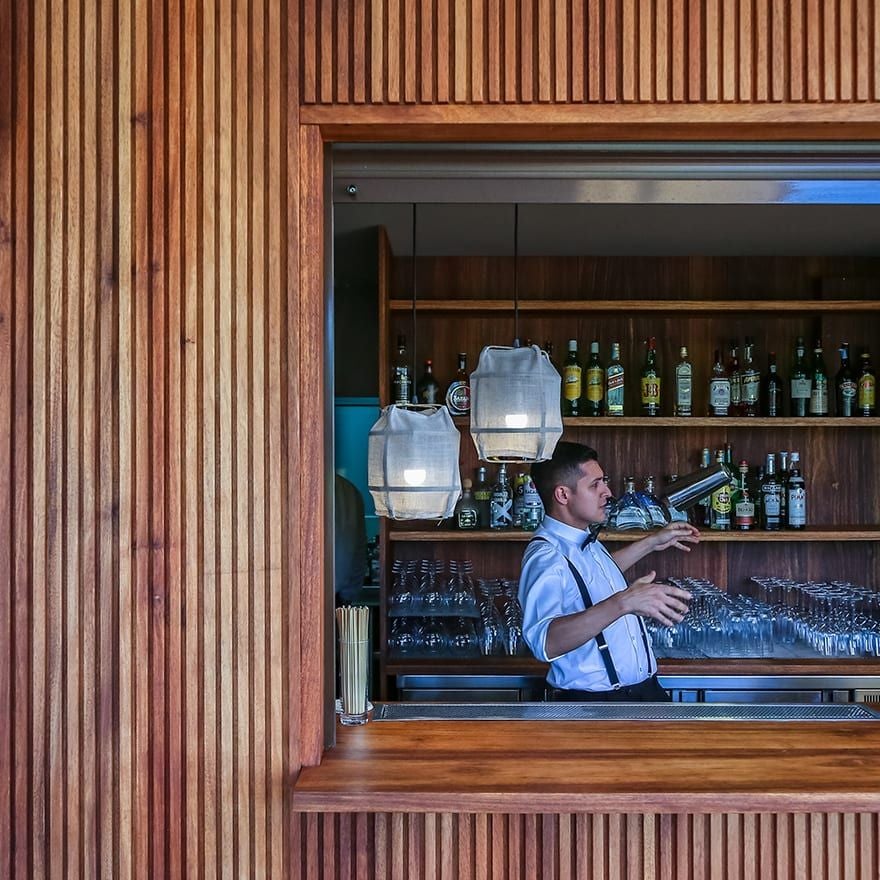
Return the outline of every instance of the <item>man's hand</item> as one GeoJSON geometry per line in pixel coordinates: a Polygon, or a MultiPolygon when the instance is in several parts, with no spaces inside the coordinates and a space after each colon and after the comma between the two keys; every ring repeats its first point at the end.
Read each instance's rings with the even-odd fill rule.
{"type": "Polygon", "coordinates": [[[700,540],[700,532],[696,527],[686,522],[673,522],[656,532],[648,536],[644,540],[652,543],[651,550],[658,551],[673,547],[690,553],[691,547],[687,544],[698,544],[700,540]]]}
{"type": "Polygon", "coordinates": [[[619,594],[621,607],[624,613],[633,613],[650,617],[667,626],[671,626],[681,621],[689,609],[687,603],[691,598],[691,594],[687,591],[669,584],[654,582],[656,572],[652,572],[636,580],[624,591],[619,594]]]}

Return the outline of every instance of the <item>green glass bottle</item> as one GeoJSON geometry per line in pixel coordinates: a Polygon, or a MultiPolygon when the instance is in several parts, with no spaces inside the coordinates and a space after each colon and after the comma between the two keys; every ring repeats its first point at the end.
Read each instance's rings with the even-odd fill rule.
{"type": "Polygon", "coordinates": [[[568,341],[568,355],[563,366],[562,381],[563,394],[562,405],[562,415],[575,417],[581,415],[582,375],[582,368],[578,358],[577,341],[573,339],[568,341]]]}
{"type": "Polygon", "coordinates": [[[811,395],[812,381],[804,356],[805,350],[803,337],[798,336],[796,341],[795,358],[791,375],[791,414],[795,417],[803,417],[807,416],[811,395]]]}
{"type": "Polygon", "coordinates": [[[821,341],[817,341],[813,354],[812,377],[812,383],[809,412],[810,416],[828,416],[828,378],[825,366],[821,341]]]}
{"type": "Polygon", "coordinates": [[[650,337],[646,342],[646,354],[645,361],[641,376],[641,389],[642,411],[645,416],[659,416],[661,409],[661,377],[657,366],[656,353],[656,342],[655,337],[650,337]]]}
{"type": "Polygon", "coordinates": [[[611,344],[611,359],[605,372],[605,413],[609,416],[624,416],[624,368],[620,360],[620,345],[617,341],[611,344]]]}
{"type": "Polygon", "coordinates": [[[602,415],[604,407],[605,377],[605,371],[601,364],[599,357],[599,342],[594,340],[590,347],[590,359],[585,370],[586,378],[586,397],[583,408],[583,414],[587,416],[598,416],[602,415]]]}

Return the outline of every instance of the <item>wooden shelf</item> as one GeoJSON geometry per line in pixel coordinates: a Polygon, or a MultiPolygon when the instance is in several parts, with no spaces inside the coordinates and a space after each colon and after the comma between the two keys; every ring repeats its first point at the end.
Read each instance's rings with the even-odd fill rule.
{"type": "MultiPolygon", "coordinates": [[[[880,417],[855,417],[849,418],[827,417],[809,417],[805,418],[789,417],[711,417],[707,416],[675,417],[668,416],[654,417],[645,416],[601,417],[563,417],[563,427],[585,427],[601,429],[638,428],[666,428],[685,429],[706,427],[732,429],[824,428],[853,429],[880,428],[880,417]]],[[[469,416],[457,416],[452,419],[457,426],[469,426],[469,416]]]]}
{"type": "MultiPolygon", "coordinates": [[[[718,300],[616,300],[519,300],[518,307],[519,313],[565,313],[646,312],[729,313],[743,312],[782,313],[804,312],[817,313],[880,312],[880,301],[858,300],[744,300],[738,301],[718,300]]],[[[478,300],[439,299],[435,300],[416,300],[416,312],[513,312],[514,299],[488,299],[478,300]]],[[[412,300],[397,299],[389,302],[390,312],[411,312],[413,308],[412,300]]]]}
{"type": "MultiPolygon", "coordinates": [[[[853,526],[849,527],[812,527],[803,531],[791,530],[769,531],[760,530],[740,531],[712,531],[705,528],[701,530],[701,542],[706,543],[730,543],[743,542],[794,543],[844,541],[849,542],[880,542],[880,526],[853,526]]],[[[490,531],[486,530],[468,531],[437,530],[393,530],[388,533],[391,542],[431,542],[435,543],[456,542],[501,542],[526,543],[535,533],[516,530],[490,531]]],[[[624,543],[637,541],[649,533],[638,530],[619,532],[606,530],[601,533],[601,540],[605,543],[624,543]]]]}

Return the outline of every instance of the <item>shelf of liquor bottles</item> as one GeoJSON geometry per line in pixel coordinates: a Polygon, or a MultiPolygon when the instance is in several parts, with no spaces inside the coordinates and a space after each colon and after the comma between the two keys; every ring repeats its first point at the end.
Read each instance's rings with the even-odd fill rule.
{"type": "MultiPolygon", "coordinates": [[[[589,313],[629,312],[686,313],[747,313],[751,312],[770,313],[829,313],[880,312],[880,301],[854,300],[815,300],[811,299],[781,300],[764,299],[752,300],[695,300],[645,299],[535,300],[519,300],[515,307],[522,313],[551,313],[556,312],[589,313]]],[[[415,305],[416,313],[449,312],[513,312],[515,303],[512,299],[417,299],[415,305]]],[[[390,312],[412,312],[414,303],[411,299],[392,299],[389,303],[390,312]]]]}
{"type": "MultiPolygon", "coordinates": [[[[594,417],[563,417],[563,426],[569,428],[595,428],[604,429],[627,428],[676,428],[684,430],[694,428],[754,429],[759,428],[773,429],[784,428],[837,428],[845,430],[875,428],[880,427],[880,417],[818,417],[728,417],[706,416],[677,417],[673,416],[626,416],[622,417],[598,416],[594,417]]],[[[469,417],[457,416],[452,419],[457,426],[469,426],[469,417]]]]}
{"type": "MultiPolygon", "coordinates": [[[[812,526],[807,529],[768,531],[761,529],[714,531],[708,528],[701,529],[701,541],[707,543],[764,542],[768,543],[819,542],[880,542],[880,526],[873,527],[840,525],[831,527],[812,526]]],[[[515,529],[495,530],[448,530],[438,529],[389,529],[388,537],[393,542],[417,542],[448,543],[452,542],[525,543],[532,537],[532,533],[515,529]]],[[[625,543],[639,540],[649,533],[641,530],[620,531],[604,530],[601,534],[602,543],[625,543]]]]}

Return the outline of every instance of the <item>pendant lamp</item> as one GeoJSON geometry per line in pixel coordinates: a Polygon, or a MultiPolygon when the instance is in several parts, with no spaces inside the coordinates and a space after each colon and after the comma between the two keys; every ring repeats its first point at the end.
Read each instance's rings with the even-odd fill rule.
{"type": "MultiPolygon", "coordinates": [[[[548,355],[536,346],[517,347],[486,346],[481,352],[476,370],[471,376],[471,413],[470,430],[479,459],[492,462],[532,462],[545,460],[551,457],[563,430],[560,400],[561,377],[550,362],[548,355]]],[[[514,334],[518,339],[518,204],[514,211],[514,334]]]]}
{"type": "MultiPolygon", "coordinates": [[[[445,406],[393,404],[382,409],[380,416],[368,434],[368,487],[374,501],[377,515],[399,520],[424,519],[441,519],[451,516],[461,492],[459,466],[460,434],[445,406]]],[[[416,326],[416,204],[413,209],[412,256],[412,296],[413,378],[415,374],[416,326]]]]}

